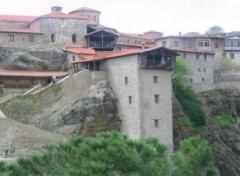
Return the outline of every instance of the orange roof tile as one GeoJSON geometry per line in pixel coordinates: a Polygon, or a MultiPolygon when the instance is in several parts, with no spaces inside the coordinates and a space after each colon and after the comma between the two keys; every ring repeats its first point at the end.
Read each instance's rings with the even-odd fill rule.
{"type": "Polygon", "coordinates": [[[63,77],[68,75],[68,73],[66,72],[43,72],[27,71],[22,71],[6,70],[0,70],[0,76],[13,77],[51,77],[55,75],[55,76],[59,77],[63,77]]]}
{"type": "Polygon", "coordinates": [[[63,50],[65,51],[74,53],[79,54],[85,54],[94,55],[96,53],[94,49],[91,48],[81,47],[68,46],[64,49],[63,50]]]}
{"type": "Polygon", "coordinates": [[[0,33],[21,33],[36,34],[43,34],[41,32],[37,32],[30,29],[9,29],[7,30],[0,30],[0,33]]]}
{"type": "Polygon", "coordinates": [[[0,21],[16,22],[30,22],[37,18],[36,16],[28,16],[12,15],[0,15],[0,21]]]}

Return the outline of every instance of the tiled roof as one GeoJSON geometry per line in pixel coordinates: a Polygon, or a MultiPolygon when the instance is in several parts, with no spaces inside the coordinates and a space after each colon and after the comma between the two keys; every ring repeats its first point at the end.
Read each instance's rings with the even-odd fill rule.
{"type": "Polygon", "coordinates": [[[96,12],[101,13],[100,11],[96,10],[86,7],[81,7],[83,8],[79,8],[68,13],[72,13],[80,11],[92,11],[96,12]]]}
{"type": "Polygon", "coordinates": [[[206,51],[198,51],[188,50],[173,48],[167,48],[169,49],[176,52],[180,52],[193,53],[206,54],[214,55],[214,52],[206,51]]]}
{"type": "Polygon", "coordinates": [[[74,53],[79,54],[85,54],[92,55],[96,54],[95,50],[91,48],[81,47],[68,46],[64,49],[63,50],[65,51],[74,53]]]}
{"type": "Polygon", "coordinates": [[[112,58],[122,57],[124,56],[136,54],[140,52],[142,50],[138,49],[127,49],[129,50],[113,51],[96,51],[96,54],[94,55],[87,55],[81,56],[82,61],[75,61],[71,63],[85,62],[87,61],[102,60],[112,58]]]}
{"type": "Polygon", "coordinates": [[[36,16],[28,16],[12,15],[0,15],[0,21],[16,22],[30,22],[37,18],[36,16]]]}
{"type": "Polygon", "coordinates": [[[59,77],[63,77],[68,75],[68,73],[66,72],[43,72],[27,71],[20,71],[4,70],[0,70],[0,76],[15,77],[51,77],[55,75],[55,76],[59,77]]]}
{"type": "Polygon", "coordinates": [[[41,32],[37,32],[30,29],[9,29],[7,30],[0,30],[0,33],[21,33],[36,34],[43,34],[41,32]]]}

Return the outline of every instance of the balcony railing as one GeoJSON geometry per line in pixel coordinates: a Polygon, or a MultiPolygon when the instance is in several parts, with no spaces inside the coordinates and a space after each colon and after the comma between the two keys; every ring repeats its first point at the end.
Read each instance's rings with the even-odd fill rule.
{"type": "Polygon", "coordinates": [[[142,59],[142,68],[149,69],[172,69],[173,67],[172,62],[171,64],[171,60],[163,61],[165,62],[158,60],[152,60],[142,59]]]}
{"type": "Polygon", "coordinates": [[[91,42],[89,42],[89,47],[94,48],[111,48],[115,47],[116,43],[117,42],[113,42],[103,41],[104,42],[99,41],[101,42],[95,41],[91,42]]]}

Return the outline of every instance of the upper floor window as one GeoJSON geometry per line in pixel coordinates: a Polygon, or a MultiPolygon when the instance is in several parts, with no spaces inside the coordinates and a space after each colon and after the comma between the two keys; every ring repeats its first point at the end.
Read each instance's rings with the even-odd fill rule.
{"type": "Polygon", "coordinates": [[[204,42],[204,46],[207,47],[209,47],[210,46],[209,41],[210,40],[205,40],[204,42]]]}
{"type": "Polygon", "coordinates": [[[219,43],[214,43],[214,48],[219,48],[219,43]]]}
{"type": "Polygon", "coordinates": [[[192,42],[188,42],[187,45],[188,48],[192,48],[192,42]]]}
{"type": "Polygon", "coordinates": [[[167,43],[168,42],[164,41],[162,42],[162,46],[164,46],[165,47],[167,43]]]}
{"type": "Polygon", "coordinates": [[[127,43],[129,43],[129,39],[128,38],[127,43]]]}
{"type": "Polygon", "coordinates": [[[159,127],[159,120],[157,119],[154,120],[154,125],[156,128],[159,127]]]}
{"type": "Polygon", "coordinates": [[[95,23],[96,21],[96,16],[94,14],[93,19],[95,23]]]}
{"type": "Polygon", "coordinates": [[[9,42],[14,42],[14,35],[9,35],[9,42]]]}
{"type": "Polygon", "coordinates": [[[29,42],[34,42],[34,35],[29,35],[29,42]]]}
{"type": "Polygon", "coordinates": [[[53,34],[51,34],[51,42],[55,42],[55,35],[53,34]]]}
{"type": "Polygon", "coordinates": [[[153,81],[154,83],[158,83],[158,76],[154,76],[153,79],[153,81]]]}
{"type": "Polygon", "coordinates": [[[176,46],[178,46],[178,41],[174,41],[174,46],[178,47],[176,46]]]}
{"type": "Polygon", "coordinates": [[[238,42],[239,44],[238,40],[233,40],[232,43],[233,47],[238,47],[239,46],[238,42]]]}
{"type": "Polygon", "coordinates": [[[75,56],[73,54],[72,59],[74,62],[75,60],[75,56]]]}
{"type": "Polygon", "coordinates": [[[231,41],[230,40],[226,40],[225,43],[225,47],[231,47],[231,41]]]}
{"type": "Polygon", "coordinates": [[[235,58],[234,53],[230,53],[230,58],[233,59],[235,58]]]}
{"type": "Polygon", "coordinates": [[[204,59],[207,60],[207,56],[208,55],[204,54],[204,59]]]}
{"type": "Polygon", "coordinates": [[[76,34],[72,34],[72,43],[76,43],[76,34]]]}
{"type": "Polygon", "coordinates": [[[203,47],[203,40],[199,40],[198,42],[198,46],[203,47]]]}
{"type": "Polygon", "coordinates": [[[129,96],[129,104],[132,104],[132,96],[129,96]]]}
{"type": "Polygon", "coordinates": [[[155,103],[158,104],[159,102],[159,95],[155,95],[155,103]]]}
{"type": "Polygon", "coordinates": [[[125,85],[129,84],[128,83],[128,77],[125,77],[124,79],[125,81],[125,85]]]}

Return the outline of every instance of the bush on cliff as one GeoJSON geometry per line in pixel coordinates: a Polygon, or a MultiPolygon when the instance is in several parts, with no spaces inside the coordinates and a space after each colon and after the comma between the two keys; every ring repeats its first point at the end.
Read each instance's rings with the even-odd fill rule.
{"type": "Polygon", "coordinates": [[[176,67],[173,74],[173,81],[172,79],[173,85],[173,90],[175,94],[175,95],[180,102],[183,107],[186,114],[190,120],[192,124],[196,126],[200,126],[205,125],[205,115],[203,110],[202,105],[198,99],[197,100],[197,95],[192,88],[187,82],[187,77],[190,72],[190,70],[186,63],[184,58],[180,57],[177,60],[176,67]]]}

